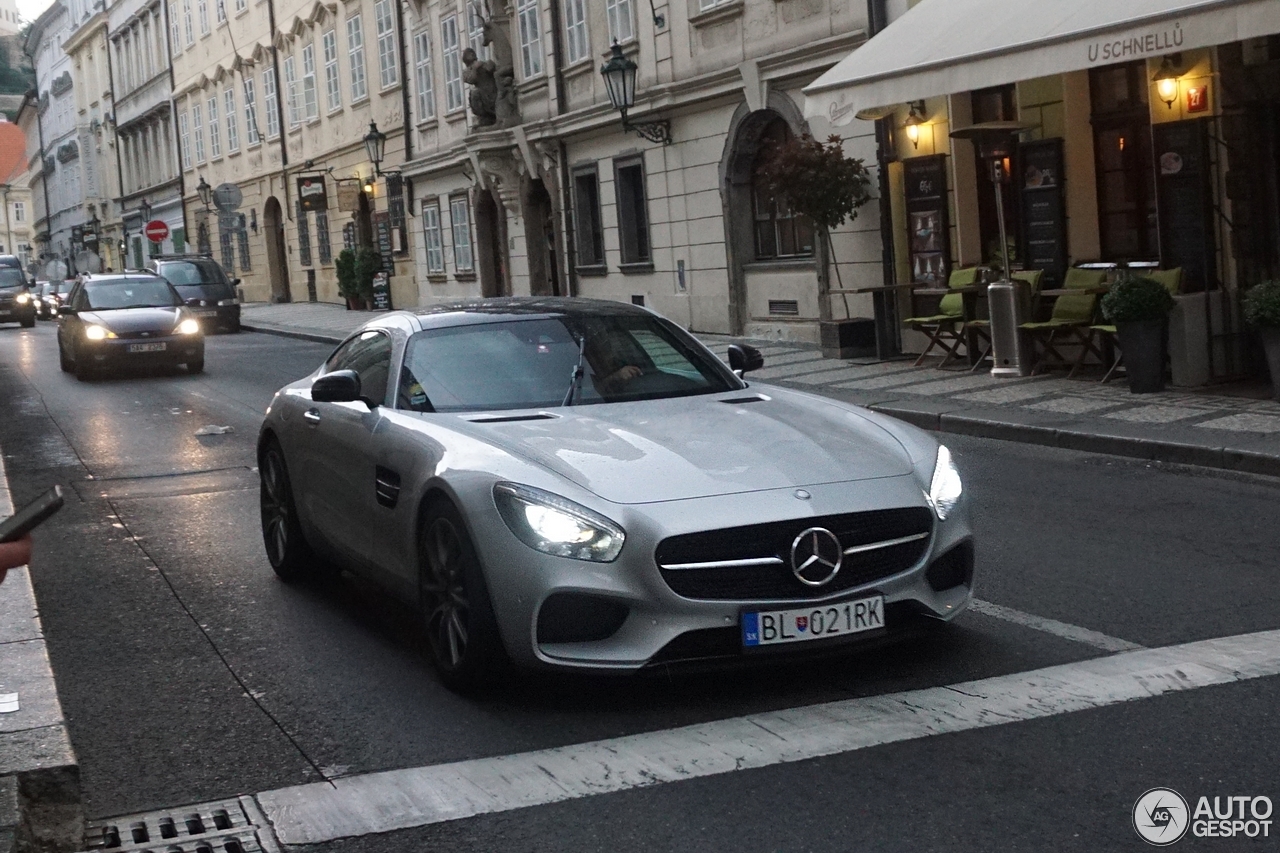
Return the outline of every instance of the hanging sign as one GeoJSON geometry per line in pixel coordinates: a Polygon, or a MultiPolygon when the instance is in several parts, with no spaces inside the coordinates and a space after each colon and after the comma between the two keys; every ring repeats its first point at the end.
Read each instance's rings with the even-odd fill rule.
{"type": "Polygon", "coordinates": [[[325,180],[323,176],[302,176],[297,179],[298,198],[300,206],[303,211],[324,211],[328,208],[325,180]]]}
{"type": "Polygon", "coordinates": [[[337,185],[337,204],[339,212],[357,212],[360,208],[361,184],[357,181],[339,181],[337,185]]]}

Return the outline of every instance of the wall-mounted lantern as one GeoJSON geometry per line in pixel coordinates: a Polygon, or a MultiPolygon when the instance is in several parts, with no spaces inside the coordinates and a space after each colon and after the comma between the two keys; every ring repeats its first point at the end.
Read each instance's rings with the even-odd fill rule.
{"type": "Polygon", "coordinates": [[[1180,75],[1176,66],[1180,64],[1180,53],[1172,56],[1165,56],[1159,69],[1153,78],[1159,98],[1166,103],[1167,108],[1171,109],[1173,104],[1177,100],[1179,87],[1178,82],[1180,75]]]}
{"type": "Polygon", "coordinates": [[[924,100],[910,102],[909,114],[904,123],[907,136],[913,146],[913,150],[918,148],[920,126],[926,123],[925,108],[924,100]]]}
{"type": "Polygon", "coordinates": [[[634,123],[630,122],[627,115],[629,109],[634,106],[637,68],[636,63],[624,56],[621,46],[615,40],[609,61],[600,68],[612,106],[620,112],[624,131],[633,131],[648,141],[665,144],[671,144],[670,124],[668,120],[634,123]]]}

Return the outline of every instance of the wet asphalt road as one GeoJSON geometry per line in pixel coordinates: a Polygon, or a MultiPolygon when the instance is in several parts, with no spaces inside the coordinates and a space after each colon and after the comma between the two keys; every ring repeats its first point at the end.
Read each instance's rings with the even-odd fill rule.
{"type": "MultiPolygon", "coordinates": [[[[500,755],[833,700],[951,683],[1097,657],[1095,648],[978,614],[898,646],[804,666],[635,679],[523,678],[495,697],[463,700],[442,688],[420,656],[410,614],[351,576],[297,589],[274,580],[258,534],[254,441],[264,408],[277,387],[312,370],[328,353],[327,346],[256,334],[209,338],[205,375],[166,372],[80,382],[59,371],[51,324],[31,330],[0,326],[0,444],[16,504],[59,482],[69,494],[68,506],[40,531],[32,572],[51,657],[84,781],[87,811],[93,818],[203,801],[344,775],[500,755]],[[229,435],[196,437],[204,425],[231,426],[229,435]]],[[[1210,794],[1266,794],[1280,803],[1279,679],[1269,678],[1049,719],[874,748],[860,752],[321,845],[324,850],[921,849],[1144,849],[1129,824],[1132,802],[1156,784],[1210,794]]],[[[975,503],[982,599],[1152,647],[1280,627],[1278,481],[949,436],[975,503]]],[[[1179,849],[1276,849],[1276,843],[1186,838],[1179,849]]]]}

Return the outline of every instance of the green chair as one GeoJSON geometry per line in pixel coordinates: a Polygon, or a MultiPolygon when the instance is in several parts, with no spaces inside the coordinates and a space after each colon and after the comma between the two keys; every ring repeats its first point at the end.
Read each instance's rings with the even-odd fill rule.
{"type": "Polygon", "coordinates": [[[1067,272],[1061,292],[1055,294],[1049,320],[1023,323],[1020,327],[1037,346],[1038,352],[1032,375],[1044,368],[1057,367],[1073,370],[1087,352],[1092,352],[1101,360],[1103,356],[1096,344],[1089,327],[1095,323],[1099,294],[1105,291],[1108,271],[1071,268],[1067,272]],[[1059,346],[1077,344],[1085,350],[1076,361],[1069,361],[1060,353],[1059,346]]]}
{"type": "MultiPolygon", "coordinates": [[[[1110,381],[1123,364],[1123,353],[1119,346],[1118,334],[1115,326],[1107,324],[1090,325],[1088,332],[1090,345],[1096,340],[1100,342],[1104,354],[1101,358],[1102,362],[1108,366],[1100,382],[1105,383],[1110,381]]],[[[1159,282],[1173,295],[1177,296],[1181,289],[1183,274],[1182,267],[1166,270],[1153,270],[1139,272],[1142,276],[1159,282]]],[[[1072,379],[1083,363],[1089,348],[1082,348],[1076,363],[1067,377],[1072,379]]]]}
{"type": "MultiPolygon", "coordinates": [[[[974,373],[981,367],[985,359],[990,356],[992,347],[992,339],[989,319],[983,318],[973,318],[967,320],[965,327],[966,332],[971,335],[975,343],[981,350],[969,371],[974,373]]],[[[1025,282],[1028,286],[1030,298],[1030,304],[1034,305],[1038,300],[1044,272],[1042,269],[1014,271],[1010,277],[1015,281],[1025,282]]]]}
{"type": "Polygon", "coordinates": [[[935,347],[939,347],[946,352],[938,367],[943,367],[953,358],[959,358],[959,348],[964,342],[964,297],[960,290],[977,285],[979,270],[975,267],[952,270],[945,291],[937,288],[918,288],[911,291],[912,311],[920,314],[902,320],[905,326],[928,335],[930,341],[913,365],[918,367],[935,347]],[[917,303],[917,297],[941,295],[934,313],[921,312],[917,303]]]}

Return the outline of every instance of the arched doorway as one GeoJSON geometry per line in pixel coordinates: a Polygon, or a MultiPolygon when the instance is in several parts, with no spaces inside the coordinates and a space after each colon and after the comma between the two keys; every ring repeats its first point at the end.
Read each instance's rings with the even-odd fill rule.
{"type": "MultiPolygon", "coordinates": [[[[780,211],[770,198],[758,198],[754,190],[754,171],[766,139],[780,141],[788,135],[798,135],[805,127],[801,113],[792,100],[784,94],[770,91],[766,107],[752,112],[745,103],[738,107],[731,121],[720,166],[721,188],[729,278],[729,320],[732,334],[742,334],[750,318],[745,267],[759,260],[812,257],[812,252],[797,251],[799,244],[805,243],[805,234],[796,232],[794,223],[786,223],[787,236],[778,232],[779,219],[787,220],[786,211],[780,211]]],[[[823,265],[820,261],[817,265],[819,293],[826,291],[823,265]]],[[[818,243],[813,234],[808,236],[812,243],[818,243]]],[[[826,314],[825,297],[820,301],[826,314]]]]}
{"type": "Polygon", "coordinates": [[[285,246],[283,217],[279,201],[274,197],[269,197],[264,206],[263,219],[265,232],[268,273],[271,289],[272,302],[291,302],[287,257],[285,246]]]}
{"type": "Polygon", "coordinates": [[[476,194],[475,212],[477,261],[482,297],[494,297],[510,295],[505,246],[505,213],[490,191],[481,189],[476,194]]]}
{"type": "Polygon", "coordinates": [[[527,260],[529,269],[531,296],[556,296],[563,295],[556,252],[556,233],[554,209],[551,195],[542,179],[527,179],[524,216],[526,227],[527,260]]]}

